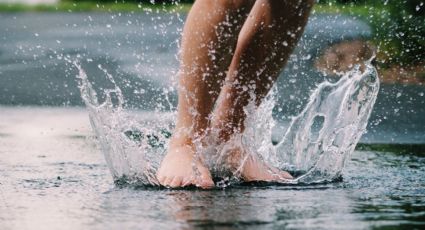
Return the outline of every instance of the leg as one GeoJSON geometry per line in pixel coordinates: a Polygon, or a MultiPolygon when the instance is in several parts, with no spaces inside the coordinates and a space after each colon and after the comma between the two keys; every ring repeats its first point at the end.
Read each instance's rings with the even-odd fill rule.
{"type": "MultiPolygon", "coordinates": [[[[221,141],[228,141],[234,134],[243,132],[244,121],[246,116],[243,109],[253,99],[258,106],[270,90],[288,59],[300,36],[307,21],[308,15],[313,4],[313,0],[302,1],[296,0],[285,1],[277,0],[257,0],[241,30],[234,55],[222,90],[219,96],[218,103],[213,115],[212,130],[216,130],[221,141]]],[[[238,166],[242,177],[246,180],[259,180],[272,181],[284,178],[291,178],[289,174],[267,166],[251,154],[243,167],[238,166]]],[[[236,148],[230,155],[231,163],[239,162],[247,155],[240,149],[236,148]]]]}
{"type": "Polygon", "coordinates": [[[181,51],[181,64],[179,72],[179,99],[176,129],[173,134],[168,153],[162,163],[157,175],[159,181],[163,186],[178,187],[188,185],[196,185],[202,187],[209,187],[213,185],[209,171],[195,155],[195,142],[199,140],[208,126],[209,118],[215,101],[218,96],[221,84],[225,77],[225,72],[231,60],[237,40],[234,35],[239,32],[254,1],[250,0],[197,0],[193,6],[188,16],[183,33],[181,51]],[[192,166],[195,161],[195,167],[192,166]]]}

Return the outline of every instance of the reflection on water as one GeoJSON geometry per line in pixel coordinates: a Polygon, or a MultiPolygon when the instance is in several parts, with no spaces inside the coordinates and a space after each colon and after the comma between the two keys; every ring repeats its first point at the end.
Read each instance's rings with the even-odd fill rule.
{"type": "Polygon", "coordinates": [[[30,228],[42,227],[46,229],[126,229],[157,228],[170,229],[183,228],[188,229],[205,227],[226,228],[232,227],[254,229],[261,227],[274,228],[294,228],[309,229],[313,228],[358,229],[372,228],[383,229],[390,227],[400,229],[421,228],[425,221],[425,159],[422,155],[386,153],[387,152],[355,151],[343,172],[343,182],[305,186],[274,186],[244,185],[210,191],[192,190],[171,190],[148,187],[114,187],[110,173],[99,151],[94,144],[87,113],[84,109],[58,108],[16,108],[0,107],[0,127],[5,136],[0,137],[0,173],[2,177],[0,181],[0,219],[3,229],[30,228]],[[87,138],[73,138],[80,135],[87,138]]]}
{"type": "MultiPolygon", "coordinates": [[[[0,107],[0,223],[2,229],[132,229],[159,228],[163,229],[230,228],[257,229],[261,227],[276,229],[286,228],[309,229],[313,228],[358,229],[421,229],[425,224],[425,160],[423,151],[415,155],[408,151],[403,155],[370,151],[356,151],[342,173],[343,181],[335,183],[305,186],[243,185],[209,191],[191,190],[165,190],[148,187],[114,187],[109,171],[91,133],[87,111],[78,108],[22,107],[0,107]]],[[[101,64],[121,79],[116,84],[127,85],[126,79],[136,83],[126,88],[125,94],[134,96],[132,106],[154,109],[148,102],[155,101],[159,91],[153,89],[168,86],[170,75],[178,64],[174,56],[182,20],[172,15],[157,15],[131,14],[115,15],[103,13],[77,14],[0,14],[0,31],[3,40],[0,44],[0,103],[12,105],[82,105],[75,80],[75,74],[64,61],[64,57],[83,57],[85,69],[96,77],[103,73],[96,67],[101,64]],[[153,30],[155,24],[161,25],[161,34],[153,30]]],[[[322,79],[311,67],[314,58],[327,44],[371,34],[366,24],[350,17],[327,15],[316,15],[311,18],[296,56],[292,57],[279,83],[283,97],[278,99],[284,113],[283,121],[301,111],[300,99],[306,101],[310,90],[322,79]]],[[[363,141],[375,143],[380,142],[425,143],[425,107],[424,86],[384,85],[372,117],[371,129],[363,141]]],[[[106,87],[101,79],[97,86],[106,87]]]]}

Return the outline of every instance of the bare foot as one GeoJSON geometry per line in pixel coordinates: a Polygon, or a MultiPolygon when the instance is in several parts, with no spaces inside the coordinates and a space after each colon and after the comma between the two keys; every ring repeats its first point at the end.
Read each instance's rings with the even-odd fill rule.
{"type": "Polygon", "coordinates": [[[232,167],[237,169],[236,174],[239,174],[244,181],[249,182],[255,181],[278,182],[284,182],[294,178],[287,172],[271,166],[260,160],[257,156],[250,154],[248,156],[239,149],[234,149],[231,154],[231,160],[230,164],[234,166],[232,167]]]}
{"type": "Polygon", "coordinates": [[[211,175],[209,171],[203,164],[199,159],[195,159],[194,154],[195,156],[194,147],[187,145],[183,146],[177,147],[171,149],[167,154],[163,160],[159,169],[157,173],[157,178],[160,184],[164,186],[174,188],[187,186],[192,185],[206,189],[214,187],[214,183],[212,179],[211,175]]]}

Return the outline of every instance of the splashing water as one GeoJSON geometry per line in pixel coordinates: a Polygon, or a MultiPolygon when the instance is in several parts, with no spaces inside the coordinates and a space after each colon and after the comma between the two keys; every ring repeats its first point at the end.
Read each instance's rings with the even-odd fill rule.
{"type": "MultiPolygon", "coordinates": [[[[281,141],[276,144],[272,142],[272,130],[275,124],[272,114],[277,90],[271,93],[259,107],[248,106],[244,109],[249,115],[246,120],[244,132],[238,137],[238,144],[252,154],[257,154],[260,159],[273,166],[290,172],[297,177],[287,183],[318,183],[329,182],[339,178],[346,163],[360,138],[364,132],[379,90],[379,80],[375,68],[367,61],[363,69],[358,66],[346,74],[336,83],[322,82],[312,94],[309,101],[304,110],[294,118],[281,141]]],[[[108,79],[116,87],[102,92],[105,99],[101,103],[85,72],[78,63],[74,62],[79,71],[78,76],[81,94],[89,112],[91,124],[115,181],[132,184],[153,185],[159,184],[155,176],[157,170],[167,150],[168,144],[174,124],[175,112],[152,112],[132,111],[123,107],[125,100],[119,87],[116,86],[113,76],[101,67],[108,79]]],[[[227,175],[218,159],[224,155],[230,146],[226,144],[215,149],[217,153],[214,157],[205,155],[209,167],[215,176],[227,175]]],[[[222,181],[216,184],[223,187],[229,184],[222,181]]],[[[237,181],[237,172],[233,176],[229,181],[237,181]]]]}
{"type": "Polygon", "coordinates": [[[359,65],[344,75],[338,82],[334,83],[325,82],[320,84],[317,89],[313,92],[307,105],[300,115],[294,118],[288,130],[283,139],[276,147],[276,156],[282,164],[279,168],[285,168],[290,171],[300,171],[301,175],[296,180],[297,182],[308,183],[317,183],[331,181],[340,177],[343,168],[365,130],[379,90],[379,80],[376,69],[369,62],[365,64],[365,70],[361,71],[359,65]]]}

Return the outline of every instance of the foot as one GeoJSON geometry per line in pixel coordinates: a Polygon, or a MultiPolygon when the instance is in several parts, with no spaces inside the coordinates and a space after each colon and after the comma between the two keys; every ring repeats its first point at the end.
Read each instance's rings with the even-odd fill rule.
{"type": "Polygon", "coordinates": [[[260,160],[257,156],[250,154],[247,156],[242,152],[238,149],[236,149],[231,153],[232,157],[231,162],[234,168],[237,168],[237,172],[244,181],[249,182],[255,181],[278,182],[285,182],[294,178],[287,172],[271,166],[260,160]],[[244,159],[245,156],[248,159],[244,159]]]}
{"type": "Polygon", "coordinates": [[[187,145],[183,146],[171,148],[163,160],[159,169],[157,173],[157,178],[160,184],[167,187],[175,188],[188,186],[192,185],[206,189],[214,187],[214,183],[212,179],[211,175],[209,171],[203,164],[200,159],[195,159],[195,154],[194,147],[187,145]]]}

